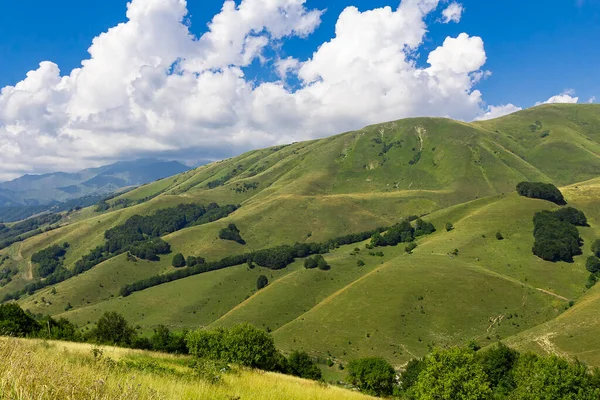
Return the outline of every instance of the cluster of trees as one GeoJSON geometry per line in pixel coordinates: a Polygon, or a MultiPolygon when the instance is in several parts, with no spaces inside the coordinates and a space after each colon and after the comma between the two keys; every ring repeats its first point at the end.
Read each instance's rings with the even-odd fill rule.
{"type": "Polygon", "coordinates": [[[600,238],[593,243],[591,247],[592,255],[587,258],[586,264],[586,268],[590,273],[587,284],[586,285],[588,289],[594,286],[600,277],[600,238]]]}
{"type": "Polygon", "coordinates": [[[436,349],[429,355],[421,359],[415,359],[408,363],[397,380],[395,370],[382,358],[369,358],[352,361],[347,367],[349,382],[365,393],[381,396],[394,395],[401,398],[415,400],[435,399],[446,400],[465,399],[482,400],[503,399],[526,400],[549,399],[569,399],[588,400],[600,398],[600,376],[597,371],[591,371],[583,364],[578,362],[572,363],[556,356],[540,357],[531,353],[522,354],[500,343],[484,351],[475,351],[469,348],[436,349]]]}
{"type": "Polygon", "coordinates": [[[190,354],[198,358],[237,364],[247,367],[279,372],[316,380],[321,379],[321,371],[307,353],[294,351],[287,359],[275,347],[273,338],[266,332],[247,324],[241,324],[228,328],[217,328],[213,330],[198,330],[188,334],[186,339],[190,354]]]}
{"type": "Polygon", "coordinates": [[[322,255],[319,254],[311,258],[310,257],[305,259],[304,266],[307,269],[312,269],[317,268],[321,270],[329,270],[330,268],[329,264],[326,261],[322,255]]]}
{"type": "Polygon", "coordinates": [[[417,217],[414,228],[411,224],[409,220],[405,220],[389,228],[385,234],[378,232],[374,233],[371,239],[371,248],[382,246],[394,246],[400,243],[408,243],[413,241],[417,237],[427,235],[432,233],[436,230],[433,224],[425,221],[417,217]]]}
{"type": "Polygon", "coordinates": [[[237,184],[235,187],[230,189],[233,190],[237,193],[244,193],[250,190],[255,190],[259,187],[259,182],[252,182],[248,183],[244,182],[243,184],[237,184]]]}
{"type": "Polygon", "coordinates": [[[547,183],[537,182],[522,182],[517,185],[517,191],[519,195],[531,198],[541,199],[550,201],[559,205],[565,205],[566,203],[565,199],[560,191],[555,185],[547,183]]]}
{"type": "Polygon", "coordinates": [[[62,246],[54,245],[33,254],[31,258],[32,263],[36,264],[36,268],[37,276],[44,278],[55,272],[55,270],[63,267],[64,257],[67,251],[69,245],[66,241],[62,246]]]}
{"type": "Polygon", "coordinates": [[[383,232],[390,228],[377,228],[377,229],[331,239],[324,243],[297,243],[292,246],[285,245],[238,255],[229,256],[217,261],[199,263],[193,266],[188,263],[188,268],[182,268],[172,272],[153,276],[124,286],[120,291],[120,295],[125,297],[135,292],[191,276],[246,263],[250,264],[255,263],[263,267],[274,269],[281,269],[286,267],[297,258],[302,258],[317,254],[324,254],[341,245],[356,243],[366,240],[376,233],[383,232]]]}
{"type": "Polygon", "coordinates": [[[235,211],[239,207],[234,205],[227,205],[222,207],[215,203],[211,203],[206,208],[202,205],[190,204],[159,210],[155,214],[148,216],[142,216],[136,215],[130,218],[123,224],[110,229],[105,232],[105,243],[95,248],[76,262],[73,269],[58,268],[44,279],[28,284],[22,289],[5,295],[1,302],[18,299],[25,294],[32,294],[39,289],[56,284],[89,270],[95,266],[117,255],[127,252],[139,258],[154,261],[159,259],[158,255],[171,253],[170,246],[160,236],[191,226],[209,223],[224,217],[235,211]]]}
{"type": "Polygon", "coordinates": [[[243,165],[239,164],[239,165],[222,177],[209,182],[208,182],[207,186],[209,189],[213,189],[224,185],[230,180],[244,171],[244,169],[243,165]]]}
{"type": "Polygon", "coordinates": [[[10,227],[9,227],[4,224],[0,224],[0,249],[6,248],[12,244],[26,239],[32,236],[42,233],[41,227],[45,225],[52,225],[59,221],[62,217],[57,214],[46,214],[41,216],[33,218],[17,223],[10,227]]]}
{"type": "Polygon", "coordinates": [[[532,250],[535,255],[545,260],[554,262],[561,261],[572,262],[574,256],[582,254],[581,247],[583,243],[578,231],[577,226],[587,226],[587,220],[584,214],[580,211],[571,207],[566,207],[553,212],[551,211],[542,211],[535,214],[533,219],[534,225],[534,233],[535,241],[532,250]]]}
{"type": "Polygon", "coordinates": [[[223,240],[228,240],[236,242],[240,244],[245,245],[246,243],[244,239],[242,238],[239,230],[234,223],[230,223],[227,227],[220,230],[219,234],[219,238],[223,240]]]}

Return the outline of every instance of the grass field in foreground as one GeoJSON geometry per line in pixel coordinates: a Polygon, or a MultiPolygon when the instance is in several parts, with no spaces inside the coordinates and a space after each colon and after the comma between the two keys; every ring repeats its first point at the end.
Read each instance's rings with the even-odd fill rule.
{"type": "Polygon", "coordinates": [[[359,400],[372,398],[348,390],[279,374],[236,368],[230,373],[220,374],[219,382],[214,384],[195,375],[188,358],[124,349],[102,347],[102,357],[93,357],[91,345],[62,342],[49,342],[32,340],[0,339],[0,397],[11,399],[62,400],[166,399],[181,400],[203,399],[220,400],[243,399],[265,400],[354,399],[359,400]]]}

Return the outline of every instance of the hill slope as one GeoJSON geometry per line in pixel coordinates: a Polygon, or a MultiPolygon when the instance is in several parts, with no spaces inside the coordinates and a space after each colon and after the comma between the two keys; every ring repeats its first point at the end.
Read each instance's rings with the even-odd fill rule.
{"type": "Polygon", "coordinates": [[[485,344],[523,332],[560,316],[572,301],[584,295],[587,276],[582,256],[572,264],[543,262],[531,254],[533,213],[557,207],[551,203],[519,197],[514,192],[515,184],[524,180],[553,182],[558,185],[578,184],[581,194],[566,190],[567,201],[587,213],[591,227],[579,229],[587,244],[594,239],[599,225],[597,197],[591,189],[600,173],[600,107],[596,105],[546,105],[494,120],[469,124],[443,119],[418,118],[386,123],[324,139],[253,151],[140,187],[108,202],[111,209],[100,213],[88,208],[63,219],[63,226],[0,251],[20,273],[0,291],[0,295],[21,288],[33,278],[30,255],[50,245],[70,242],[64,265],[72,269],[77,260],[104,241],[104,231],[123,223],[132,215],[149,215],[161,209],[184,203],[241,204],[240,208],[228,217],[207,224],[189,227],[164,236],[174,253],[204,257],[209,261],[283,244],[323,242],[334,237],[391,225],[412,214],[423,215],[439,229],[435,234],[419,239],[414,254],[406,254],[403,246],[382,248],[383,256],[370,256],[364,242],[343,246],[324,256],[333,268],[329,271],[304,270],[301,259],[279,271],[241,265],[198,275],[137,292],[126,298],[119,297],[119,289],[125,284],[156,274],[172,271],[171,256],[162,256],[160,261],[128,261],[125,255],[117,256],[76,277],[21,299],[21,304],[32,311],[65,316],[82,325],[92,324],[103,311],[117,310],[147,331],[163,322],[174,328],[227,325],[245,320],[272,330],[279,346],[287,350],[300,349],[345,360],[361,355],[379,354],[398,364],[425,353],[430,345],[462,344],[473,338],[485,344]],[[219,231],[232,222],[238,227],[247,245],[218,239],[219,231]],[[271,285],[256,293],[256,279],[261,273],[267,276],[271,285]],[[455,229],[446,233],[444,223],[453,222],[455,229]],[[506,240],[494,238],[500,230],[506,240]]]}

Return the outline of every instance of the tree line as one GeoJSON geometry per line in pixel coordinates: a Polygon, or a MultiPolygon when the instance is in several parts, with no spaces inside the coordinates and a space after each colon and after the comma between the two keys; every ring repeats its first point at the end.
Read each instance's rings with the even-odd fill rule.
{"type": "Polygon", "coordinates": [[[212,203],[205,207],[199,204],[181,204],[175,207],[162,209],[151,215],[147,216],[134,215],[122,224],[110,229],[105,232],[105,243],[93,249],[76,262],[72,270],[64,268],[57,268],[44,279],[27,284],[24,288],[5,295],[2,302],[18,299],[25,294],[32,294],[36,291],[45,287],[51,286],[78,275],[109,259],[121,254],[128,252],[139,258],[154,261],[158,260],[160,254],[167,254],[171,252],[170,245],[160,238],[160,236],[191,226],[199,225],[215,221],[228,215],[236,210],[239,206],[233,205],[220,206],[216,203],[212,203]]]}
{"type": "Polygon", "coordinates": [[[284,245],[238,255],[228,256],[220,260],[198,264],[167,273],[157,275],[123,286],[120,291],[120,295],[125,297],[135,292],[191,276],[247,263],[255,263],[263,267],[275,270],[285,268],[297,258],[304,258],[312,255],[328,253],[332,249],[344,245],[360,242],[368,239],[376,233],[383,232],[390,228],[379,228],[372,230],[338,237],[323,243],[297,243],[293,245],[284,245]]]}
{"type": "Polygon", "coordinates": [[[381,358],[367,358],[354,360],[347,365],[348,381],[365,393],[378,396],[389,396],[409,400],[428,400],[432,399],[447,400],[465,399],[474,400],[510,399],[515,400],[564,399],[590,400],[600,398],[600,374],[597,370],[590,370],[585,364],[578,362],[570,362],[557,356],[541,357],[531,353],[521,353],[503,344],[499,343],[486,350],[480,350],[476,347],[435,349],[427,357],[410,360],[398,377],[391,365],[381,358]]]}
{"type": "Polygon", "coordinates": [[[42,233],[41,227],[45,225],[51,225],[56,223],[62,219],[61,215],[57,214],[46,214],[41,216],[28,219],[24,221],[17,223],[10,227],[9,227],[4,224],[0,224],[0,250],[13,244],[24,240],[28,238],[42,233]]]}

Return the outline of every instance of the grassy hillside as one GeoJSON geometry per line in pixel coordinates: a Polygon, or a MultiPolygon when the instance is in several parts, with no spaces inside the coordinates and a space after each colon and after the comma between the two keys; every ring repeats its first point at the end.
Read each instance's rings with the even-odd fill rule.
{"type": "Polygon", "coordinates": [[[276,400],[281,399],[369,399],[373,398],[352,391],[280,374],[235,368],[232,372],[218,374],[219,382],[212,383],[195,371],[189,358],[109,347],[97,347],[96,356],[92,354],[92,346],[86,344],[8,339],[0,339],[0,394],[1,398],[38,399],[42,400],[83,399],[204,399],[224,400],[237,399],[276,400]]]}
{"type": "Polygon", "coordinates": [[[570,205],[585,211],[592,227],[579,229],[587,245],[599,236],[600,218],[596,176],[600,176],[600,109],[598,105],[546,105],[495,120],[468,124],[439,118],[418,118],[386,123],[324,139],[253,151],[135,189],[108,202],[115,206],[101,214],[89,208],[70,215],[61,227],[0,251],[22,272],[0,291],[1,296],[35,279],[29,260],[32,254],[52,244],[71,243],[64,264],[70,269],[79,258],[103,242],[104,231],[137,214],[144,215],[183,203],[240,204],[240,208],[226,218],[204,225],[186,228],[163,237],[175,253],[205,257],[209,261],[283,244],[322,242],[337,236],[391,225],[410,215],[423,215],[437,227],[437,233],[419,239],[412,255],[404,252],[404,246],[380,248],[384,256],[371,256],[363,243],[343,246],[324,256],[331,266],[331,271],[305,270],[300,259],[283,270],[275,271],[243,265],[202,274],[148,289],[120,299],[118,290],[125,284],[172,270],[170,254],[157,262],[129,261],[122,255],[102,263],[86,273],[21,299],[21,306],[34,312],[64,316],[85,327],[94,322],[104,311],[116,310],[147,332],[160,323],[178,329],[205,326],[227,326],[243,320],[272,331],[279,347],[285,350],[302,349],[344,361],[363,355],[382,355],[398,366],[414,356],[424,355],[431,345],[462,344],[474,339],[484,344],[509,337],[569,317],[592,292],[585,293],[586,272],[584,257],[577,257],[573,264],[544,262],[531,254],[533,213],[558,208],[552,203],[520,197],[514,193],[516,183],[529,179],[570,186],[564,191],[570,205]],[[219,240],[218,231],[234,222],[248,244],[219,240]],[[257,293],[256,280],[263,273],[271,284],[257,293]],[[443,226],[450,221],[455,229],[447,233],[443,226]],[[566,312],[571,299],[578,304],[566,312]],[[499,230],[506,240],[495,239],[499,230]]]}

